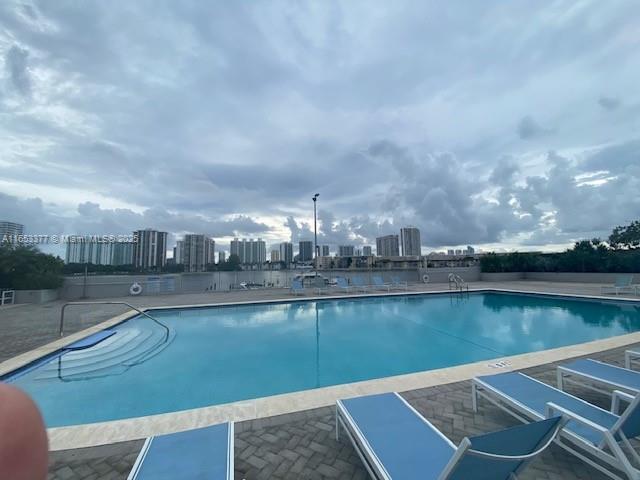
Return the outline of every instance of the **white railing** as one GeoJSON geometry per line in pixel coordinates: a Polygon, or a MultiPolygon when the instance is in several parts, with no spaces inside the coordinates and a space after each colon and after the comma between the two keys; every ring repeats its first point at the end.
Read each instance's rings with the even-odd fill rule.
{"type": "Polygon", "coordinates": [[[461,291],[466,289],[468,292],[468,285],[464,280],[462,277],[453,273],[450,273],[448,277],[449,289],[451,290],[453,286],[457,290],[461,291]]]}
{"type": "Polygon", "coordinates": [[[0,306],[2,305],[6,305],[13,304],[15,300],[15,291],[13,290],[3,290],[5,291],[0,291],[0,306]]]}

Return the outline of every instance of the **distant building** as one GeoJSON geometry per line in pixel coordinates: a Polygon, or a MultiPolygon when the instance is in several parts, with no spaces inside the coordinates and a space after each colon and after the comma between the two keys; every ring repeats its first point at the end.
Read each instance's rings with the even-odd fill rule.
{"type": "Polygon", "coordinates": [[[323,245],[322,248],[322,257],[326,257],[330,256],[330,249],[329,245],[323,245]]]}
{"type": "Polygon", "coordinates": [[[226,259],[226,255],[224,251],[220,251],[219,253],[218,251],[218,264],[225,263],[226,259]]]}
{"type": "Polygon", "coordinates": [[[455,253],[453,249],[448,249],[447,251],[447,255],[453,256],[454,254],[455,256],[455,253]]]}
{"type": "Polygon", "coordinates": [[[302,263],[303,262],[310,262],[313,258],[313,241],[304,240],[299,242],[299,257],[298,261],[302,263]]]}
{"type": "Polygon", "coordinates": [[[471,246],[467,246],[465,253],[467,255],[474,255],[475,253],[475,249],[471,246]]]}
{"type": "Polygon", "coordinates": [[[183,264],[184,240],[177,240],[176,245],[173,250],[173,255],[175,265],[176,264],[183,264]]]}
{"type": "Polygon", "coordinates": [[[262,239],[258,238],[257,240],[251,239],[245,239],[239,240],[236,238],[231,242],[230,249],[230,254],[238,256],[241,264],[250,265],[260,265],[266,262],[266,244],[262,239]]]}
{"type": "Polygon", "coordinates": [[[270,253],[270,259],[271,263],[275,263],[280,261],[280,254],[279,250],[272,250],[270,253]]]}
{"type": "Polygon", "coordinates": [[[133,261],[134,266],[143,269],[159,269],[165,266],[166,262],[167,236],[167,232],[162,232],[151,229],[137,230],[134,234],[137,238],[137,242],[134,244],[133,261]]]}
{"type": "Polygon", "coordinates": [[[402,256],[421,256],[421,243],[420,232],[418,228],[410,226],[407,227],[401,228],[400,233],[400,241],[402,248],[402,256]]]}
{"type": "Polygon", "coordinates": [[[367,257],[372,256],[372,247],[370,246],[363,246],[362,251],[362,255],[367,257]]]}
{"type": "Polygon", "coordinates": [[[338,247],[338,256],[341,257],[347,257],[354,256],[355,254],[355,249],[353,245],[341,245],[339,246],[338,247]]]}
{"type": "Polygon", "coordinates": [[[111,265],[117,266],[124,265],[132,265],[133,263],[134,248],[135,244],[132,242],[119,242],[112,244],[111,265]]]}
{"type": "Polygon", "coordinates": [[[134,244],[130,242],[105,242],[79,235],[75,236],[70,236],[66,245],[65,263],[77,263],[99,265],[131,265],[133,262],[133,256],[134,244]]]}
{"type": "Polygon", "coordinates": [[[463,254],[463,250],[461,249],[456,249],[455,251],[455,255],[461,255],[463,254]]]}
{"type": "MultiPolygon", "coordinates": [[[[24,234],[24,225],[18,223],[6,221],[0,221],[0,244],[5,236],[10,237],[24,234]]],[[[7,238],[6,241],[12,241],[11,239],[7,238]]]]}
{"type": "Polygon", "coordinates": [[[399,239],[398,235],[387,235],[380,237],[376,238],[376,242],[377,256],[396,257],[400,255],[399,250],[399,239]]]}
{"type": "Polygon", "coordinates": [[[283,262],[288,266],[293,262],[293,244],[290,242],[282,242],[279,247],[280,259],[283,262]]]}
{"type": "Polygon", "coordinates": [[[183,245],[183,249],[181,257],[181,262],[185,267],[184,272],[201,272],[206,271],[207,265],[215,263],[215,241],[204,234],[188,234],[184,236],[183,245]]]}

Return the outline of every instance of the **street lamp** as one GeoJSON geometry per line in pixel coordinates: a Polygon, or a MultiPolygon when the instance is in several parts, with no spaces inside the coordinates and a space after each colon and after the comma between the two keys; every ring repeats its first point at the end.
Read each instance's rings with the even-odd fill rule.
{"type": "Polygon", "coordinates": [[[318,255],[317,236],[317,213],[316,206],[317,198],[319,197],[319,193],[317,193],[312,197],[314,208],[314,258],[314,268],[316,271],[316,277],[317,275],[317,259],[318,255]]]}

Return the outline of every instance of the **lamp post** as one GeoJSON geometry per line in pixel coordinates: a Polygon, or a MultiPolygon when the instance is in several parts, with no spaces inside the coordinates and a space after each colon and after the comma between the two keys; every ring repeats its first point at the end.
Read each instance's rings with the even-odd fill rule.
{"type": "Polygon", "coordinates": [[[314,208],[314,269],[317,277],[317,259],[318,255],[317,236],[317,213],[316,206],[317,198],[319,197],[319,193],[317,193],[312,197],[314,208]]]}

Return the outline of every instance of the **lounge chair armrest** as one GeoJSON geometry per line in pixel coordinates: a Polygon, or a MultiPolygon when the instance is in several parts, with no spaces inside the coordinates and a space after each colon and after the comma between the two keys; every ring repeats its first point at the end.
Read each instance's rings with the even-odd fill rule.
{"type": "Polygon", "coordinates": [[[630,404],[635,398],[635,396],[619,390],[614,390],[612,396],[611,409],[611,413],[618,414],[620,407],[620,402],[622,401],[626,402],[630,404]]]}
{"type": "Polygon", "coordinates": [[[551,402],[546,402],[546,417],[550,418],[559,414],[560,414],[568,420],[575,421],[595,430],[602,433],[609,432],[607,428],[601,426],[585,418],[578,415],[574,412],[570,410],[564,408],[551,402]]]}

